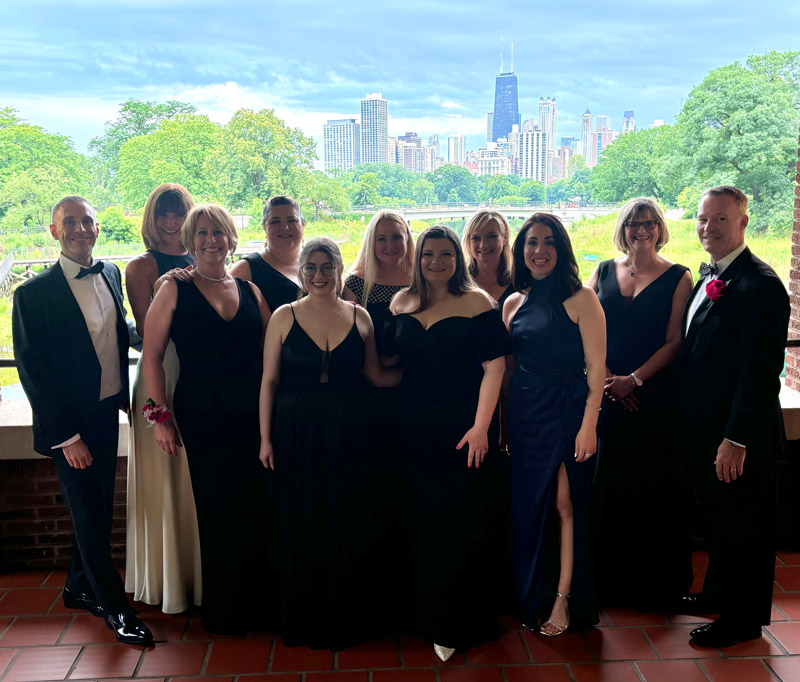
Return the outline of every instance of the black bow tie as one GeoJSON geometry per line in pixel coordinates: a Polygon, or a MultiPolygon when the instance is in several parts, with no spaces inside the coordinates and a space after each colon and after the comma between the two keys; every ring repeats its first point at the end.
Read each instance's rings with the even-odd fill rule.
{"type": "Polygon", "coordinates": [[[701,278],[711,275],[713,276],[717,274],[718,268],[717,264],[713,264],[701,263],[699,269],[699,274],[701,278]]]}
{"type": "Polygon", "coordinates": [[[98,274],[102,272],[103,268],[103,262],[99,261],[90,267],[81,267],[76,279],[80,279],[88,275],[93,274],[98,274]]]}

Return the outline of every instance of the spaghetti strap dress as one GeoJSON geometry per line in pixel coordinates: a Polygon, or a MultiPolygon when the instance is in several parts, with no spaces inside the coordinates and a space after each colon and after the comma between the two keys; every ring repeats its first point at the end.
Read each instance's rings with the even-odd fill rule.
{"type": "Polygon", "coordinates": [[[282,305],[297,301],[300,290],[296,283],[289,279],[266,261],[260,253],[248,254],[244,258],[250,266],[252,281],[260,290],[266,301],[271,313],[282,305]]]}
{"type": "MultiPolygon", "coordinates": [[[[133,386],[132,428],[129,440],[127,490],[127,524],[125,589],[135,600],[152,605],[161,604],[162,612],[170,614],[184,612],[192,603],[200,605],[202,597],[202,582],[199,538],[194,500],[185,449],[180,447],[176,457],[169,456],[157,445],[153,432],[142,415],[141,408],[149,396],[141,369],[140,358],[133,386]]],[[[170,340],[163,360],[167,404],[170,410],[180,368],[174,345],[170,340]]],[[[165,254],[149,249],[157,264],[159,277],[174,268],[185,268],[194,262],[189,254],[180,256],[165,254]]]]}
{"type": "Polygon", "coordinates": [[[333,349],[320,349],[295,318],[281,348],[279,381],[273,405],[272,442],[275,461],[273,493],[273,532],[276,564],[272,583],[273,607],[278,617],[277,629],[287,646],[306,645],[315,648],[341,649],[375,636],[376,618],[380,617],[380,596],[372,589],[377,577],[371,569],[373,527],[372,512],[376,491],[371,490],[369,473],[371,455],[366,434],[363,368],[365,361],[365,345],[355,323],[356,309],[353,305],[353,324],[345,339],[333,349]]]}
{"type": "Polygon", "coordinates": [[[582,423],[588,391],[583,346],[578,326],[569,317],[562,302],[551,297],[552,278],[535,281],[512,321],[511,328],[517,365],[510,382],[508,401],[508,420],[512,483],[512,530],[515,570],[523,623],[531,627],[548,617],[554,603],[559,577],[559,528],[555,505],[558,470],[563,463],[568,476],[573,507],[574,561],[570,606],[570,625],[579,628],[597,623],[598,615],[592,570],[589,522],[589,504],[597,457],[578,463],[574,457],[576,436],[582,423]]]}
{"type": "Polygon", "coordinates": [[[257,300],[249,282],[235,279],[239,295],[239,307],[233,318],[225,321],[194,283],[176,280],[178,295],[170,333],[182,366],[174,397],[175,413],[187,454],[199,525],[203,580],[202,623],[208,631],[218,633],[242,633],[268,626],[266,587],[269,582],[267,524],[270,475],[259,460],[260,436],[258,407],[262,368],[262,321],[257,300]]]}

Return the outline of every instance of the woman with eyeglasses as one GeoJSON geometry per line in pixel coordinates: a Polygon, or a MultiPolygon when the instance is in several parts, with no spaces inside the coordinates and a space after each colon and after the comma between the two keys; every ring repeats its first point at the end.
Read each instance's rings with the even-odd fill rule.
{"type": "Polygon", "coordinates": [[[676,601],[690,587],[692,574],[683,502],[670,438],[669,367],[680,347],[682,313],[692,289],[692,278],[686,267],[671,262],[658,253],[670,239],[664,213],[655,200],[639,196],[622,207],[614,233],[614,244],[623,256],[600,263],[588,283],[597,293],[607,320],[607,350],[604,409],[600,426],[601,441],[596,496],[597,541],[603,556],[614,557],[614,561],[598,563],[598,591],[603,605],[654,607],[676,601]],[[630,564],[640,567],[635,572],[619,569],[630,564]]]}
{"type": "Polygon", "coordinates": [[[268,327],[260,395],[261,463],[273,471],[273,552],[275,567],[270,590],[284,644],[339,649],[376,636],[383,595],[375,587],[380,574],[372,570],[372,540],[381,529],[374,527],[372,511],[381,492],[370,485],[370,471],[381,451],[371,451],[363,419],[367,406],[364,399],[364,378],[379,386],[397,385],[401,370],[380,367],[371,319],[365,309],[342,299],[343,261],[337,245],[328,238],[316,238],[307,243],[298,257],[303,298],[275,310],[268,327]]]}

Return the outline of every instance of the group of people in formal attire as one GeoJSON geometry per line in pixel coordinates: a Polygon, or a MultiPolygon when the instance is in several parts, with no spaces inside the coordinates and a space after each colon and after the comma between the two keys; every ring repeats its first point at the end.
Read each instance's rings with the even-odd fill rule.
{"type": "Polygon", "coordinates": [[[402,215],[385,209],[372,216],[354,265],[346,272],[337,243],[324,237],[303,242],[304,220],[296,200],[276,195],[264,207],[265,248],[226,267],[238,244],[233,218],[223,207],[194,202],[180,184],[156,187],[145,206],[142,234],[147,251],[126,266],[126,289],[144,351],[134,381],[128,475],[128,542],[125,585],[114,567],[109,546],[119,409],[128,407],[127,346],[120,272],[91,258],[98,228],[93,208],[82,197],[66,197],[53,209],[51,232],[63,249],[58,263],[14,292],[13,331],[21,379],[34,411],[34,448],[54,460],[73,522],[76,545],[64,592],[64,605],[101,615],[122,642],[150,645],[153,638],[124,595],[177,614],[197,604],[206,630],[231,634],[268,629],[288,644],[337,649],[400,630],[427,638],[440,658],[499,635],[498,612],[515,613],[527,628],[549,637],[594,625],[601,606],[626,606],[720,613],[719,619],[690,633],[697,646],[723,647],[758,637],[769,620],[774,563],[773,510],[781,426],[778,396],[789,315],[788,295],[778,276],[744,246],[748,198],[730,185],[707,189],[698,207],[697,234],[711,261],[693,287],[691,273],[658,254],[670,237],[663,211],[653,199],[637,198],[622,207],[612,239],[622,256],[601,263],[583,286],[568,232],[555,214],[535,213],[513,237],[503,214],[482,208],[466,222],[461,239],[447,226],[430,226],[415,241],[402,215]],[[692,594],[689,482],[702,496],[710,565],[702,592],[692,594]]]}

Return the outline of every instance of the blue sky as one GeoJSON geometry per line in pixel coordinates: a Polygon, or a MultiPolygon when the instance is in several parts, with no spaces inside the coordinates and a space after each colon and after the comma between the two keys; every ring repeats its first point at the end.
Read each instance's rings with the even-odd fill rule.
{"type": "Polygon", "coordinates": [[[492,109],[494,79],[500,67],[500,38],[503,34],[508,69],[512,42],[523,118],[537,115],[539,97],[555,96],[558,106],[558,136],[578,135],[580,117],[585,110],[608,115],[618,130],[623,110],[633,109],[640,128],[658,118],[673,121],[688,93],[710,70],[757,53],[800,49],[800,0],[702,2],[687,0],[541,2],[537,0],[507,2],[422,0],[354,2],[280,1],[58,0],[4,0],[0,5],[0,106],[12,106],[27,120],[72,138],[80,152],[116,113],[118,104],[128,98],[190,101],[214,120],[224,123],[237,108],[273,108],[284,120],[320,140],[325,119],[358,116],[360,99],[368,92],[381,92],[389,102],[390,135],[416,131],[424,137],[437,132],[444,143],[452,132],[466,133],[470,149],[484,140],[486,112],[492,109]]]}

